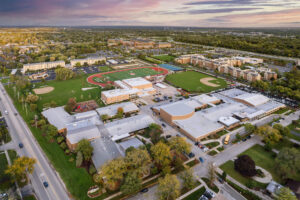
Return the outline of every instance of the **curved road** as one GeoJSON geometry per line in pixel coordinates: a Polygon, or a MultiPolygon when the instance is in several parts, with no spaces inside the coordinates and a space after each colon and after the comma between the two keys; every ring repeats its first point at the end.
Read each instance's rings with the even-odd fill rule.
{"type": "Polygon", "coordinates": [[[38,199],[43,200],[66,200],[70,199],[63,183],[58,174],[52,166],[39,146],[27,125],[23,119],[19,114],[15,115],[14,113],[18,113],[15,108],[10,98],[6,92],[2,84],[0,84],[0,108],[5,119],[7,123],[10,134],[13,141],[14,146],[19,156],[24,156],[31,157],[36,159],[35,169],[33,174],[29,175],[31,182],[38,199]],[[45,178],[48,183],[49,183],[49,187],[45,188],[40,177],[43,173],[45,178]],[[24,148],[20,149],[18,145],[21,141],[24,145],[24,148]],[[7,115],[3,112],[6,110],[9,111],[7,115]]]}

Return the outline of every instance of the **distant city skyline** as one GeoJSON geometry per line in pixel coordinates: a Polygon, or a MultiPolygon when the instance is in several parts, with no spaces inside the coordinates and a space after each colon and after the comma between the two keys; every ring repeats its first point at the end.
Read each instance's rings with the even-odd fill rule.
{"type": "Polygon", "coordinates": [[[204,27],[300,27],[300,0],[194,0],[53,0],[49,1],[41,0],[1,0],[0,13],[0,25],[5,26],[106,26],[116,26],[120,25],[127,26],[181,26],[204,27]]]}

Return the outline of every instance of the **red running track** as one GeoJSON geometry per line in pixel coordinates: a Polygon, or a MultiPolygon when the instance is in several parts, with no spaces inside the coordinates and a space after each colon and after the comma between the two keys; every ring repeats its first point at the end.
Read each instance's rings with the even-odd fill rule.
{"type": "Polygon", "coordinates": [[[145,68],[150,68],[156,71],[161,72],[160,74],[152,75],[153,76],[165,75],[168,74],[168,70],[163,68],[157,67],[136,67],[138,68],[133,68],[121,70],[106,72],[101,73],[92,75],[87,78],[87,82],[92,84],[102,86],[100,87],[104,87],[109,83],[113,83],[110,81],[106,83],[100,83],[93,80],[93,78],[98,77],[102,77],[102,75],[107,74],[119,72],[123,71],[127,71],[136,69],[145,68]]]}

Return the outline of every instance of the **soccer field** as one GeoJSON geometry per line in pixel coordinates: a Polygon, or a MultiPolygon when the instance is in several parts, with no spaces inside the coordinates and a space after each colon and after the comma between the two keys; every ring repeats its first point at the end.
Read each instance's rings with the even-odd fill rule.
{"type": "Polygon", "coordinates": [[[179,88],[181,88],[189,92],[202,92],[204,93],[227,87],[227,84],[225,80],[204,74],[199,72],[193,71],[188,71],[186,72],[182,72],[168,75],[166,78],[166,81],[175,86],[179,88]]]}

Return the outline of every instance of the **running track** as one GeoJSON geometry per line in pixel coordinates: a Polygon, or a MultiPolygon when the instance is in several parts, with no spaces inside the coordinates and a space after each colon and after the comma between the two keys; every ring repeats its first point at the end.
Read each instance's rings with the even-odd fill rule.
{"type": "Polygon", "coordinates": [[[121,70],[106,72],[96,74],[92,75],[87,78],[87,82],[92,84],[102,86],[100,87],[105,87],[107,83],[111,83],[113,82],[101,83],[97,82],[93,80],[95,77],[99,77],[99,79],[102,75],[107,74],[119,72],[132,70],[137,69],[146,68],[150,68],[156,71],[160,72],[162,73],[154,75],[152,76],[164,75],[168,74],[169,71],[166,69],[158,67],[136,67],[138,68],[133,68],[121,70]]]}

